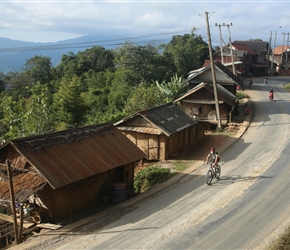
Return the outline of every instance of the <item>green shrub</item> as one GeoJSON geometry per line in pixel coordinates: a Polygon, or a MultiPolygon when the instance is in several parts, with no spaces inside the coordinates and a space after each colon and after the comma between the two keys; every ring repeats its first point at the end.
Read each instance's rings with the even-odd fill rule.
{"type": "Polygon", "coordinates": [[[239,100],[250,97],[246,94],[246,93],[241,91],[237,91],[236,94],[237,99],[239,100]]]}
{"type": "Polygon", "coordinates": [[[285,87],[283,88],[290,89],[290,83],[285,84],[283,86],[285,87]]]}
{"type": "Polygon", "coordinates": [[[162,168],[158,166],[150,166],[152,167],[147,167],[139,171],[136,175],[134,181],[134,187],[135,193],[139,193],[147,191],[152,186],[158,183],[162,183],[170,178],[170,169],[164,168],[162,168]]]}

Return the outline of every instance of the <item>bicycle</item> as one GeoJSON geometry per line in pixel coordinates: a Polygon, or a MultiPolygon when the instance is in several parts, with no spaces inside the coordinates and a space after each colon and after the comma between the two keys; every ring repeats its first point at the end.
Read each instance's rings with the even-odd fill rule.
{"type": "Polygon", "coordinates": [[[22,205],[23,211],[23,219],[28,222],[38,224],[42,223],[41,222],[41,218],[39,213],[40,209],[40,208],[37,204],[31,203],[25,202],[27,203],[19,204],[21,203],[16,204],[16,211],[17,217],[20,217],[20,210],[22,205]],[[28,204],[30,205],[27,205],[28,204]]]}
{"type": "Polygon", "coordinates": [[[207,185],[211,185],[211,183],[214,177],[218,180],[219,180],[221,172],[221,168],[219,164],[218,165],[217,167],[213,167],[212,165],[214,164],[210,163],[209,164],[209,168],[205,177],[205,181],[207,185]]]}

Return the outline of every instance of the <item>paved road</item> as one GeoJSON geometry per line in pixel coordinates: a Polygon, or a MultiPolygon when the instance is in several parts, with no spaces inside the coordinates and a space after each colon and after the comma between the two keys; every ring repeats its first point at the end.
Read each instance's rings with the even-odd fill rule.
{"type": "Polygon", "coordinates": [[[290,177],[289,156],[290,141],[289,132],[290,94],[282,88],[282,82],[288,82],[286,78],[268,78],[268,85],[264,87],[262,78],[254,80],[253,88],[247,91],[254,105],[252,112],[254,117],[246,133],[228,150],[222,154],[222,175],[220,181],[213,181],[211,186],[204,185],[205,166],[183,177],[179,182],[149,198],[140,201],[126,208],[126,213],[118,220],[107,225],[100,230],[94,229],[94,225],[87,226],[77,233],[73,233],[42,245],[42,249],[264,249],[267,244],[281,233],[290,222],[289,216],[290,208],[290,177]],[[275,101],[271,102],[268,99],[268,87],[274,87],[275,93],[275,101]]]}

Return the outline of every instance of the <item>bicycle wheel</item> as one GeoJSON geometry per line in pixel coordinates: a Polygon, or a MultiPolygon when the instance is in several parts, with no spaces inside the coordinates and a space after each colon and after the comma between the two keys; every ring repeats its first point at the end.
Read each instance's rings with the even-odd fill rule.
{"type": "Polygon", "coordinates": [[[206,184],[209,185],[211,184],[213,177],[213,173],[211,169],[209,169],[205,177],[206,184]]]}
{"type": "Polygon", "coordinates": [[[41,223],[41,218],[39,214],[35,211],[31,211],[30,216],[31,217],[33,222],[37,224],[41,223]]]}
{"type": "Polygon", "coordinates": [[[215,178],[218,179],[220,178],[221,170],[221,168],[219,164],[215,169],[215,178]]]}

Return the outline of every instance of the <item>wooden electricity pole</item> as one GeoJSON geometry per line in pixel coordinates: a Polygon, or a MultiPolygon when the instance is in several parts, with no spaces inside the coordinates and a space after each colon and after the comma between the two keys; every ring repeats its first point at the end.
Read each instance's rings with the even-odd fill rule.
{"type": "Polygon", "coordinates": [[[214,96],[216,112],[217,125],[217,129],[220,131],[222,130],[220,117],[219,106],[217,90],[216,78],[215,71],[214,63],[213,59],[212,48],[210,31],[208,17],[209,12],[205,12],[207,29],[208,39],[208,43],[210,59],[211,71],[213,84],[214,96]]]}
{"type": "Polygon", "coordinates": [[[235,67],[234,62],[233,52],[231,38],[230,29],[229,25],[230,26],[232,26],[232,22],[230,25],[229,24],[225,25],[228,27],[229,40],[230,46],[231,55],[232,65],[233,74],[236,75],[235,67]]]}
{"type": "Polygon", "coordinates": [[[288,70],[288,60],[289,46],[289,32],[286,34],[288,35],[287,40],[287,49],[286,52],[287,50],[286,55],[286,70],[288,70]]]}
{"type": "Polygon", "coordinates": [[[284,50],[285,38],[285,34],[287,33],[282,32],[283,38],[282,48],[281,61],[281,69],[282,69],[284,64],[283,63],[284,59],[283,61],[284,57],[284,50]]]}
{"type": "Polygon", "coordinates": [[[9,183],[10,197],[11,203],[11,207],[13,215],[14,234],[14,235],[16,243],[17,244],[21,243],[19,241],[18,229],[17,220],[15,204],[14,192],[12,179],[11,168],[11,164],[10,160],[7,160],[6,162],[7,166],[7,170],[9,183]]]}
{"type": "MultiPolygon", "coordinates": [[[[216,24],[216,26],[218,26],[220,30],[220,37],[221,49],[222,47],[221,31],[221,26],[227,26],[228,28],[229,41],[230,47],[231,56],[232,66],[232,71],[235,76],[236,74],[236,72],[234,62],[233,52],[231,38],[230,30],[229,26],[232,26],[232,22],[231,24],[227,24],[223,23],[224,24],[216,24]]],[[[223,59],[222,57],[222,64],[224,64],[223,59]]]]}
{"type": "Polygon", "coordinates": [[[223,48],[222,41],[222,40],[221,25],[219,24],[218,26],[217,22],[215,25],[219,27],[220,40],[220,44],[221,56],[222,64],[224,64],[223,48]]]}
{"type": "MultiPolygon", "coordinates": [[[[273,63],[275,59],[275,53],[276,41],[277,31],[275,31],[274,42],[274,46],[273,44],[274,47],[272,53],[271,68],[271,72],[273,69],[273,63]]],[[[275,71],[276,73],[276,70],[275,71]]]]}
{"type": "MultiPolygon", "coordinates": [[[[270,52],[272,40],[272,30],[270,34],[269,44],[267,52],[267,75],[269,72],[268,73],[269,69],[268,71],[269,68],[269,62],[270,52]]],[[[273,61],[273,57],[272,60],[270,61],[273,61]]]]}

